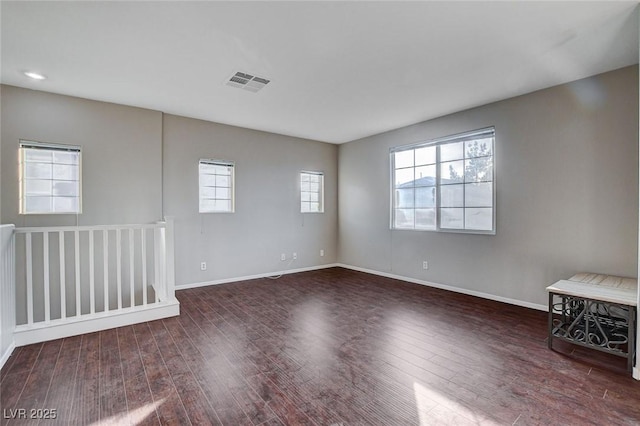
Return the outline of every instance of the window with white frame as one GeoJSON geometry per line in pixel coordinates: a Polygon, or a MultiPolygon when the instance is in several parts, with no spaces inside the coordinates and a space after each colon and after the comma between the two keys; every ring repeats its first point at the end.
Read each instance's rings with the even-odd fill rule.
{"type": "Polygon", "coordinates": [[[77,146],[50,144],[28,141],[20,141],[19,148],[19,189],[19,208],[20,214],[81,214],[81,148],[77,146]]]}
{"type": "Polygon", "coordinates": [[[199,161],[199,213],[227,213],[234,212],[234,176],[235,166],[233,162],[217,160],[209,160],[203,159],[199,161]]]}
{"type": "Polygon", "coordinates": [[[392,204],[391,225],[393,229],[408,229],[495,234],[495,192],[494,159],[495,129],[492,127],[447,137],[423,143],[391,149],[392,204]]]}
{"type": "Polygon", "coordinates": [[[316,172],[304,171],[300,173],[300,188],[301,210],[302,213],[320,213],[324,212],[324,176],[322,172],[316,172]]]}

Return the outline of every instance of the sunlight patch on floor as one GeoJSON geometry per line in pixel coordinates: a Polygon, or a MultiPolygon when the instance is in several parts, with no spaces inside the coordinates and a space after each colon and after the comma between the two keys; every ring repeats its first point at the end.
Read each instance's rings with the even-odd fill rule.
{"type": "Polygon", "coordinates": [[[419,426],[427,426],[432,425],[436,422],[444,422],[448,424],[465,425],[478,425],[497,426],[501,424],[480,413],[475,412],[464,405],[447,396],[446,393],[431,389],[415,381],[413,385],[419,421],[419,426]]]}
{"type": "Polygon", "coordinates": [[[164,402],[166,398],[145,405],[125,413],[115,415],[101,420],[97,422],[92,423],[91,426],[123,425],[121,424],[135,425],[139,424],[145,420],[150,415],[164,402]]]}

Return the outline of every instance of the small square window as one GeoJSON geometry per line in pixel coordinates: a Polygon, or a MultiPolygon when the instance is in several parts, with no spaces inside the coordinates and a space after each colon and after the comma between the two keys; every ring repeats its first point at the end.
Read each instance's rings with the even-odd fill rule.
{"type": "Polygon", "coordinates": [[[19,152],[20,180],[20,214],[79,214],[81,210],[81,148],[76,146],[48,144],[28,141],[20,141],[19,152]]]}
{"type": "Polygon", "coordinates": [[[229,213],[234,212],[234,178],[235,166],[232,162],[217,160],[200,160],[199,165],[199,213],[229,213]]]}
{"type": "Polygon", "coordinates": [[[320,172],[300,172],[300,187],[301,213],[320,213],[324,212],[324,174],[320,172]]]}

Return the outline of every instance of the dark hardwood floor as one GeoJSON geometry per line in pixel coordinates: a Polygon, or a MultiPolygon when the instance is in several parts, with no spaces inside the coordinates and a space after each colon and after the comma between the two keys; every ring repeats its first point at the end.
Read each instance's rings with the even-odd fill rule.
{"type": "Polygon", "coordinates": [[[365,425],[515,425],[609,425],[640,424],[640,383],[627,376],[624,359],[555,342],[558,352],[546,349],[546,313],[338,268],[284,276],[276,280],[264,279],[179,291],[182,312],[179,317],[17,348],[0,373],[0,404],[3,424],[37,424],[37,419],[9,419],[25,408],[26,416],[51,414],[56,409],[57,420],[40,420],[40,424],[86,424],[365,425]]]}

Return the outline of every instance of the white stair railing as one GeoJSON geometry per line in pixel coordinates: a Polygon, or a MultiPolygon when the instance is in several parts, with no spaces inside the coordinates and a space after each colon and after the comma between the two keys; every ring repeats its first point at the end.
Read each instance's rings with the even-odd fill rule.
{"type": "Polygon", "coordinates": [[[15,268],[14,229],[14,225],[0,225],[0,369],[6,361],[14,348],[14,340],[13,335],[15,327],[15,268]]]}
{"type": "Polygon", "coordinates": [[[155,224],[16,228],[14,233],[16,249],[16,312],[17,316],[16,341],[18,345],[165,317],[179,314],[179,309],[175,294],[173,248],[173,221],[169,219],[155,224]],[[55,332],[46,335],[44,329],[55,332]],[[88,323],[79,327],[80,322],[88,323]]]}

